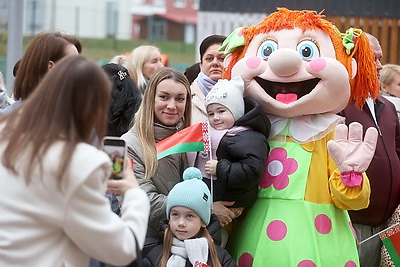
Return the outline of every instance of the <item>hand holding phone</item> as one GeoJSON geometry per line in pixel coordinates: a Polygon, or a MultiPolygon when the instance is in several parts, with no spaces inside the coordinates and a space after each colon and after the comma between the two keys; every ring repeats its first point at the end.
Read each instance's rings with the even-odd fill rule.
{"type": "Polygon", "coordinates": [[[120,138],[116,137],[112,137],[106,136],[103,140],[103,149],[109,156],[111,160],[112,164],[112,173],[110,179],[115,179],[117,180],[122,179],[122,175],[124,168],[126,160],[126,144],[124,140],[120,138]]]}
{"type": "Polygon", "coordinates": [[[138,188],[139,184],[134,174],[133,167],[133,159],[127,159],[126,162],[125,168],[123,172],[123,179],[119,180],[114,180],[112,179],[108,180],[108,187],[107,192],[118,195],[122,195],[128,190],[134,188],[138,188]]]}
{"type": "Polygon", "coordinates": [[[119,195],[124,194],[128,190],[132,188],[138,188],[139,186],[138,182],[134,174],[133,167],[133,159],[127,159],[126,155],[127,153],[127,149],[126,144],[124,140],[117,137],[112,137],[106,136],[103,140],[103,149],[109,156],[113,165],[112,172],[111,176],[108,182],[108,187],[107,192],[119,195]]]}

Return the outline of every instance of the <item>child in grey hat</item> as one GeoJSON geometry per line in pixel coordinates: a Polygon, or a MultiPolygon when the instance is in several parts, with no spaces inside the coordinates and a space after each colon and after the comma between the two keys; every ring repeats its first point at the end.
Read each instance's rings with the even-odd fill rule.
{"type": "Polygon", "coordinates": [[[241,77],[237,77],[231,80],[219,80],[206,97],[206,108],[210,126],[209,129],[211,152],[202,152],[198,152],[193,164],[201,170],[204,182],[213,190],[213,212],[218,216],[221,226],[226,226],[246,208],[250,207],[256,199],[258,188],[258,183],[264,172],[266,160],[269,150],[268,139],[270,128],[270,122],[262,109],[253,99],[243,98],[244,83],[241,77]]]}

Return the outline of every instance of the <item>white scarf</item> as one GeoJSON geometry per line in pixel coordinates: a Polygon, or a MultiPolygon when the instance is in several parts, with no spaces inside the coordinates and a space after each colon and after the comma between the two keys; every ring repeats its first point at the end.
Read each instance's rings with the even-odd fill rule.
{"type": "Polygon", "coordinates": [[[288,119],[290,118],[277,117],[272,115],[268,115],[271,123],[271,129],[270,133],[269,140],[280,140],[285,141],[285,137],[288,136],[292,138],[294,142],[301,143],[305,143],[318,140],[322,138],[335,128],[337,124],[344,122],[344,118],[335,114],[329,113],[325,113],[323,114],[306,115],[288,119]]]}
{"type": "Polygon", "coordinates": [[[202,238],[189,239],[182,241],[174,237],[171,251],[172,255],[168,260],[166,266],[169,267],[185,267],[187,258],[193,266],[197,260],[198,261],[203,263],[207,263],[208,257],[208,243],[206,238],[202,237],[202,238]]]}

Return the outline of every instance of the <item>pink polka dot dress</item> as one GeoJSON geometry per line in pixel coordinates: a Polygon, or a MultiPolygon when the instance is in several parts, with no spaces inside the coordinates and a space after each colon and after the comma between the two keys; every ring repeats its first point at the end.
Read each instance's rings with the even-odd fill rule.
{"type": "MultiPolygon", "coordinates": [[[[317,266],[324,267],[342,266],[347,267],[359,265],[356,243],[349,217],[345,208],[346,202],[339,208],[333,195],[330,180],[340,179],[340,175],[335,165],[327,152],[326,143],[334,136],[332,132],[319,140],[304,144],[295,143],[290,140],[285,142],[279,141],[270,141],[271,150],[264,175],[259,184],[258,198],[254,205],[237,220],[227,248],[240,267],[290,266],[307,267],[317,266]]],[[[353,190],[357,191],[366,190],[361,187],[353,190]]]]}

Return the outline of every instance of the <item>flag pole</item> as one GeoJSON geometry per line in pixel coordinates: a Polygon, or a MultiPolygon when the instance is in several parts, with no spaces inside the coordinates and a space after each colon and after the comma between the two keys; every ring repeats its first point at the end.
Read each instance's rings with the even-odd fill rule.
{"type": "MultiPolygon", "coordinates": [[[[213,176],[211,173],[210,177],[211,181],[210,182],[210,187],[212,202],[214,202],[213,191],[213,176]]],[[[209,135],[209,159],[211,162],[212,158],[212,148],[211,139],[209,135]]],[[[209,134],[210,131],[209,126],[210,128],[210,123],[207,123],[207,128],[209,134]]]]}
{"type": "Polygon", "coordinates": [[[400,224],[400,222],[399,222],[395,224],[391,226],[390,226],[383,230],[365,239],[360,242],[359,241],[359,245],[360,245],[365,242],[377,236],[383,232],[387,231],[388,229],[398,225],[400,224]]]}

